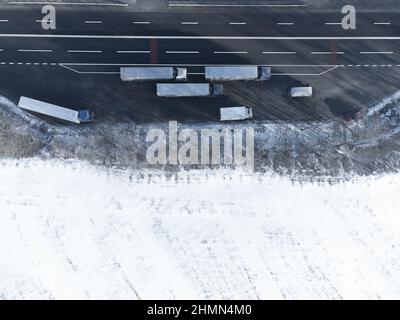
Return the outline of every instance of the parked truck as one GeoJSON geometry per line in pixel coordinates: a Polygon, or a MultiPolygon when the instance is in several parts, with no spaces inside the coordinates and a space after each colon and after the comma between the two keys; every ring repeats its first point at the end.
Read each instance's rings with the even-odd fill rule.
{"type": "Polygon", "coordinates": [[[253,115],[251,107],[241,106],[239,107],[225,107],[220,109],[220,120],[223,121],[236,121],[252,119],[253,115]]]}
{"type": "Polygon", "coordinates": [[[290,89],[289,94],[290,97],[295,98],[312,97],[313,95],[313,88],[310,86],[307,86],[303,87],[294,87],[290,89]]]}
{"type": "Polygon", "coordinates": [[[187,68],[171,67],[120,67],[120,76],[122,81],[147,81],[168,80],[187,81],[187,68]]]}
{"type": "Polygon", "coordinates": [[[218,84],[200,83],[183,83],[185,84],[177,83],[173,84],[167,83],[169,84],[157,84],[157,95],[160,97],[212,97],[219,96],[223,94],[223,86],[218,84]]]}
{"type": "Polygon", "coordinates": [[[79,124],[92,121],[94,117],[94,113],[92,111],[84,109],[78,111],[62,107],[56,105],[25,97],[21,97],[18,104],[19,108],[37,113],[43,114],[49,116],[63,120],[79,124]]]}
{"type": "Polygon", "coordinates": [[[249,81],[254,80],[259,81],[263,81],[267,80],[271,78],[271,68],[263,66],[209,66],[205,68],[205,76],[207,80],[214,81],[249,81]]]}

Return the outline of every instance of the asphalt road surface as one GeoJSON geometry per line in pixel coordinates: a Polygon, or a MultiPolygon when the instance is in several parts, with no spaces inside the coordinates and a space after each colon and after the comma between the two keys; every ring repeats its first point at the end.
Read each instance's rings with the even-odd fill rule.
{"type": "Polygon", "coordinates": [[[255,108],[255,117],[259,120],[272,119],[297,120],[326,118],[352,113],[399,89],[400,61],[400,13],[395,10],[372,10],[368,7],[357,6],[357,29],[344,31],[341,22],[343,16],[340,5],[337,10],[319,11],[307,5],[307,1],[293,2],[298,5],[287,5],[288,1],[276,1],[274,7],[258,1],[191,2],[169,2],[169,9],[137,13],[132,6],[57,5],[56,30],[43,30],[41,5],[24,3],[4,5],[0,10],[0,93],[16,101],[23,95],[70,107],[86,107],[94,109],[100,119],[111,121],[155,121],[167,119],[185,121],[217,120],[219,106],[250,105],[255,108]],[[272,66],[273,78],[266,83],[225,83],[225,96],[217,99],[160,99],[155,97],[155,83],[121,83],[118,75],[119,67],[126,65],[179,65],[188,67],[191,81],[204,82],[204,65],[241,64],[272,66]],[[312,84],[317,95],[310,100],[292,101],[287,96],[287,91],[293,85],[312,84]],[[222,3],[220,7],[211,6],[222,3]]]}

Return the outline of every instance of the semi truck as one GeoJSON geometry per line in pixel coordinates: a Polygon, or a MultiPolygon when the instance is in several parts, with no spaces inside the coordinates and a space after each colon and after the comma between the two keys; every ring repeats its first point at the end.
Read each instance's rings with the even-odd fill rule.
{"type": "Polygon", "coordinates": [[[219,96],[223,94],[223,86],[218,84],[200,83],[186,83],[182,84],[178,83],[173,84],[170,83],[166,84],[157,84],[157,95],[160,97],[212,97],[219,96]]]}
{"type": "Polygon", "coordinates": [[[251,107],[243,106],[239,106],[241,107],[228,107],[220,108],[220,120],[223,121],[236,121],[252,119],[253,115],[251,107]]]}
{"type": "Polygon", "coordinates": [[[205,76],[207,80],[214,81],[249,81],[254,80],[259,81],[263,81],[267,80],[271,78],[271,68],[263,66],[209,66],[205,68],[205,76]]]}
{"type": "Polygon", "coordinates": [[[187,81],[187,68],[171,67],[120,67],[120,76],[122,81],[147,81],[168,80],[187,81]]]}
{"type": "Polygon", "coordinates": [[[22,109],[37,113],[42,114],[63,120],[79,124],[92,121],[94,117],[94,113],[91,111],[86,109],[78,110],[78,111],[66,108],[45,102],[25,97],[21,97],[17,106],[22,109]]]}

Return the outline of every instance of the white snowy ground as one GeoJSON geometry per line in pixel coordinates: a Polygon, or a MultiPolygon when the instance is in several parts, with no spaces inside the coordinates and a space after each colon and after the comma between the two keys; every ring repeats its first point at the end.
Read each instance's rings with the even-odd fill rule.
{"type": "Polygon", "coordinates": [[[264,175],[252,176],[219,172],[181,174],[173,178],[138,178],[126,172],[111,172],[77,162],[21,161],[10,160],[0,163],[0,299],[43,299],[125,299],[268,298],[304,299],[400,298],[400,174],[331,185],[327,184],[293,183],[286,179],[264,175]]]}

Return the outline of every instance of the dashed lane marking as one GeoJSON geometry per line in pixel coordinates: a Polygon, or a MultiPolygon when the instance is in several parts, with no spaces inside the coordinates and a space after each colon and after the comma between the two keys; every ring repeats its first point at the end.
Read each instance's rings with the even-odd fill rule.
{"type": "Polygon", "coordinates": [[[98,50],[67,50],[68,53],[101,53],[104,51],[98,50]]]}
{"type": "Polygon", "coordinates": [[[248,52],[246,51],[238,51],[234,52],[224,51],[214,51],[214,54],[248,54],[248,52]]]}
{"type": "Polygon", "coordinates": [[[39,53],[37,52],[46,53],[52,53],[53,51],[54,50],[50,50],[36,49],[18,49],[18,52],[26,52],[39,53]]]}
{"type": "Polygon", "coordinates": [[[85,2],[68,2],[48,1],[9,1],[8,4],[11,5],[51,5],[72,6],[120,6],[127,7],[128,5],[129,4],[123,3],[105,3],[85,2]]]}
{"type": "Polygon", "coordinates": [[[149,54],[152,52],[150,51],[142,51],[126,50],[120,50],[115,52],[118,54],[149,54]]]}
{"type": "Polygon", "coordinates": [[[184,25],[199,25],[199,22],[194,22],[186,21],[182,21],[181,24],[184,25]]]}
{"type": "Polygon", "coordinates": [[[87,20],[83,22],[86,24],[100,24],[104,23],[100,20],[87,20]]]}
{"type": "Polygon", "coordinates": [[[165,51],[166,54],[198,54],[201,52],[197,51],[165,51]]]}

